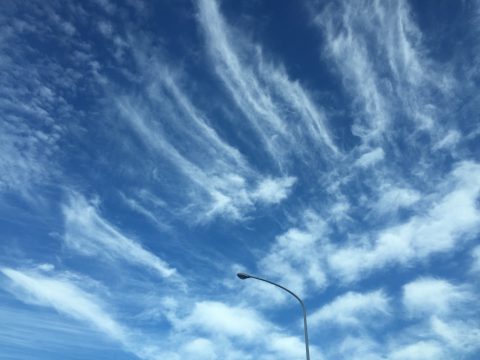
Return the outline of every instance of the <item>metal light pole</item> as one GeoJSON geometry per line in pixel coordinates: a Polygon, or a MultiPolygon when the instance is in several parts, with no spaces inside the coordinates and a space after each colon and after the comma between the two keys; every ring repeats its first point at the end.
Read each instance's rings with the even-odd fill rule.
{"type": "Polygon", "coordinates": [[[288,289],[278,284],[268,280],[251,275],[244,273],[237,273],[237,277],[243,280],[250,278],[255,279],[271,284],[284,290],[290,294],[298,300],[301,306],[303,311],[304,321],[304,332],[306,352],[306,360],[310,360],[309,349],[308,333],[307,326],[307,318],[306,309],[304,304],[302,300],[294,293],[288,289]]]}

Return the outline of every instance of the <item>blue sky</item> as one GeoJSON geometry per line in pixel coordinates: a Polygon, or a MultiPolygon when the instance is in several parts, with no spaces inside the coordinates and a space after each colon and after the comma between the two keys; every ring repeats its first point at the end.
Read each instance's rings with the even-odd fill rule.
{"type": "Polygon", "coordinates": [[[269,285],[235,278],[236,271],[245,271],[277,281],[301,295],[308,309],[312,359],[412,360],[477,359],[480,355],[480,312],[478,308],[480,263],[480,91],[480,3],[476,1],[261,1],[206,0],[145,2],[138,0],[38,1],[3,1],[0,19],[0,359],[228,359],[282,360],[304,358],[301,312],[296,300],[269,285]]]}

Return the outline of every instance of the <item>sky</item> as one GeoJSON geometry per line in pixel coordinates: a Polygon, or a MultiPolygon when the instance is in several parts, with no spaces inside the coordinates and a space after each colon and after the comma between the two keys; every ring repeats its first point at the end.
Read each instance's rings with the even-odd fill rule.
{"type": "Polygon", "coordinates": [[[479,359],[480,355],[480,90],[480,1],[337,0],[265,1],[227,0],[143,0],[28,1],[2,0],[0,28],[0,360],[84,359],[199,360],[304,360],[302,309],[293,297],[279,289],[252,279],[241,281],[234,275],[241,270],[287,286],[306,302],[312,359],[403,360],[479,359]]]}

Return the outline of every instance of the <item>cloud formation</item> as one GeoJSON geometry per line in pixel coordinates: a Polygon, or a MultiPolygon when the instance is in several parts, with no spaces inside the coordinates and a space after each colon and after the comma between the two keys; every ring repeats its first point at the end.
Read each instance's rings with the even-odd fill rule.
{"type": "Polygon", "coordinates": [[[476,203],[479,192],[480,167],[477,163],[463,162],[456,167],[442,185],[445,192],[440,198],[436,199],[432,207],[424,214],[416,215],[406,222],[380,231],[373,242],[366,246],[349,246],[337,249],[330,253],[329,266],[342,278],[348,282],[362,277],[364,273],[383,267],[392,262],[402,265],[408,265],[413,261],[425,258],[435,254],[452,250],[458,242],[467,240],[478,234],[480,223],[480,213],[476,203]],[[452,214],[451,209],[458,209],[452,214]]]}
{"type": "Polygon", "coordinates": [[[95,206],[90,203],[82,196],[76,193],[71,193],[67,203],[63,206],[63,211],[65,219],[65,243],[71,248],[87,256],[101,257],[107,260],[119,260],[149,269],[166,278],[176,275],[176,270],[163,260],[143,247],[140,243],[128,237],[123,234],[106,220],[102,218],[95,206]]]}
{"type": "Polygon", "coordinates": [[[9,268],[2,268],[1,271],[14,285],[12,289],[15,295],[21,299],[28,299],[27,302],[32,302],[37,305],[51,307],[59,312],[88,324],[107,336],[120,343],[129,351],[135,354],[141,359],[159,359],[153,352],[159,352],[153,346],[146,344],[137,344],[129,330],[124,326],[114,319],[112,315],[107,312],[96,297],[84,291],[74,283],[67,277],[48,277],[32,271],[22,271],[9,268]]]}
{"type": "Polygon", "coordinates": [[[390,311],[389,299],[383,291],[378,290],[367,293],[361,293],[349,292],[336,298],[330,303],[325,305],[321,308],[311,314],[310,319],[310,323],[314,326],[319,326],[322,324],[329,323],[332,325],[350,327],[359,327],[369,326],[375,318],[388,317],[390,311]]]}
{"type": "Polygon", "coordinates": [[[469,292],[444,280],[428,278],[420,278],[404,286],[403,297],[403,304],[410,315],[415,316],[427,314],[448,315],[457,306],[463,302],[471,299],[469,292]]]}
{"type": "Polygon", "coordinates": [[[213,0],[201,0],[199,4],[199,20],[205,35],[207,45],[215,70],[238,107],[261,139],[270,155],[280,164],[284,163],[287,155],[286,148],[293,152],[303,153],[307,150],[298,146],[298,137],[312,138],[314,142],[321,142],[328,152],[335,154],[339,152],[334,142],[326,125],[326,116],[312,101],[307,93],[298,82],[291,81],[283,69],[274,67],[264,60],[261,54],[251,48],[245,49],[250,45],[238,39],[239,34],[233,33],[220,13],[219,4],[213,0]],[[284,108],[292,111],[294,115],[298,116],[299,122],[297,127],[290,126],[285,114],[284,108]],[[251,53],[254,60],[251,64],[243,59],[242,52],[251,53]],[[233,36],[237,37],[237,41],[233,41],[233,36]]]}
{"type": "Polygon", "coordinates": [[[474,359],[479,353],[479,287],[480,185],[478,106],[478,6],[467,3],[433,6],[407,1],[377,0],[305,2],[223,2],[216,0],[147,2],[130,0],[48,1],[33,0],[27,4],[10,0],[0,15],[0,229],[0,287],[0,314],[6,325],[0,332],[1,355],[14,358],[93,357],[187,360],[200,359],[276,360],[304,358],[303,333],[299,304],[285,292],[264,283],[234,279],[236,271],[248,271],[284,285],[302,297],[308,309],[312,359],[474,359]],[[74,344],[77,338],[89,343],[88,350],[74,344]]]}

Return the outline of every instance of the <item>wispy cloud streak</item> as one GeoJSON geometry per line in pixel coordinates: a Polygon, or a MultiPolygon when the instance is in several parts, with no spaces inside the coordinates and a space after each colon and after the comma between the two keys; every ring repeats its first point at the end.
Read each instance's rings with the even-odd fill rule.
{"type": "Polygon", "coordinates": [[[353,3],[345,1],[328,4],[320,15],[316,15],[316,23],[325,35],[325,54],[336,65],[345,87],[353,95],[363,112],[355,121],[352,128],[354,134],[361,137],[366,142],[377,141],[384,137],[391,137],[391,132],[386,133],[400,116],[406,116],[415,128],[432,131],[435,137],[443,136],[444,131],[440,131],[441,127],[432,128],[437,111],[432,98],[433,93],[448,95],[452,85],[451,76],[444,70],[440,72],[437,65],[426,56],[422,44],[422,34],[412,18],[410,8],[406,1],[361,1],[353,3]]]}
{"type": "Polygon", "coordinates": [[[119,260],[136,265],[145,267],[154,271],[164,278],[173,277],[177,271],[166,262],[147,250],[140,244],[136,241],[124,235],[106,220],[100,216],[95,206],[91,204],[82,196],[73,192],[69,197],[68,203],[64,205],[63,210],[65,221],[65,241],[68,246],[85,255],[92,256],[100,256],[109,259],[119,260]]]}
{"type": "Polygon", "coordinates": [[[64,276],[52,277],[46,276],[30,271],[22,271],[9,268],[2,268],[0,271],[13,283],[12,291],[22,300],[28,302],[32,302],[36,305],[46,306],[54,309],[61,313],[86,323],[95,328],[110,338],[121,343],[126,350],[133,353],[142,359],[146,359],[151,360],[159,358],[160,351],[152,346],[148,344],[137,343],[134,339],[130,330],[115,320],[113,316],[105,310],[100,300],[93,295],[83,290],[70,279],[64,276]]]}
{"type": "Polygon", "coordinates": [[[285,146],[291,151],[306,150],[294,147],[298,145],[299,136],[310,137],[324,145],[328,152],[336,154],[338,150],[326,126],[326,117],[314,104],[307,94],[299,84],[290,80],[284,71],[266,63],[260,53],[233,44],[231,31],[220,13],[218,4],[213,0],[201,0],[199,4],[199,19],[206,36],[208,48],[217,73],[239,108],[259,135],[272,157],[280,163],[284,163],[286,155],[285,146]],[[291,109],[300,120],[299,127],[291,127],[282,109],[291,109]],[[257,64],[250,64],[243,59],[242,50],[246,53],[251,53],[257,64]]]}
{"type": "Polygon", "coordinates": [[[153,153],[169,162],[181,173],[191,186],[189,193],[193,198],[196,209],[187,209],[187,212],[193,210],[197,220],[207,221],[219,216],[236,220],[242,219],[247,212],[255,209],[256,203],[272,204],[278,202],[286,198],[295,181],[294,177],[265,177],[252,168],[238,150],[226,143],[209,124],[207,120],[178,87],[172,77],[167,74],[165,76],[157,77],[149,92],[152,102],[143,104],[130,98],[119,99],[117,105],[123,117],[141,139],[153,153]],[[179,116],[174,129],[179,133],[185,142],[196,144],[196,153],[188,152],[181,143],[169,136],[163,126],[163,122],[172,116],[179,116]],[[178,113],[163,113],[159,119],[151,113],[153,109],[160,109],[165,104],[178,113]],[[273,194],[266,191],[273,186],[278,191],[273,194]]]}

